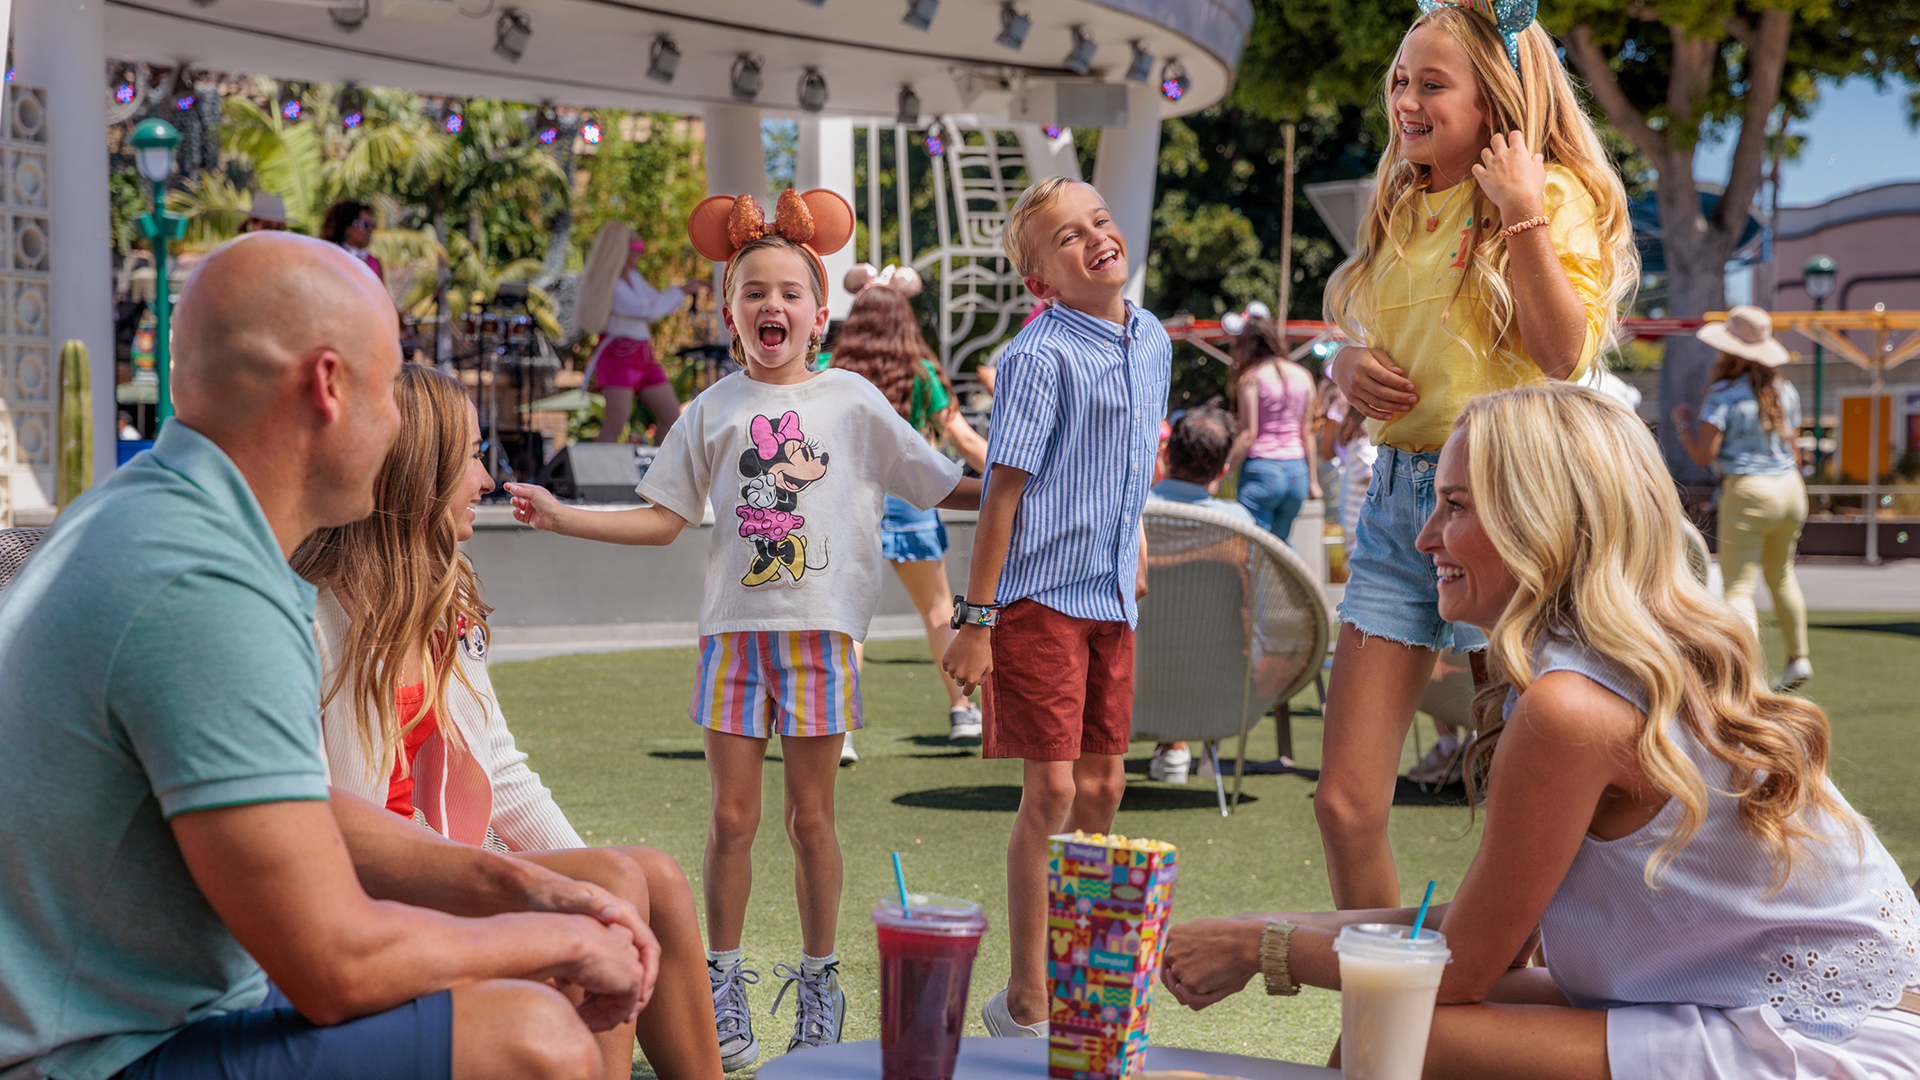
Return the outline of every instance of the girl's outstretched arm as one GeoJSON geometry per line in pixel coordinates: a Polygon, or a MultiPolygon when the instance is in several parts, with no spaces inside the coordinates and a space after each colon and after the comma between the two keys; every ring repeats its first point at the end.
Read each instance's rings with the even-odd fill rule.
{"type": "Polygon", "coordinates": [[[602,512],[564,506],[546,489],[533,484],[509,483],[504,486],[512,496],[513,517],[518,521],[544,531],[603,542],[632,545],[663,546],[672,542],[688,522],[663,506],[656,505],[624,511],[602,512]]]}
{"type": "Polygon", "coordinates": [[[982,491],[982,481],[978,478],[962,476],[950,494],[937,505],[939,508],[955,510],[979,510],[982,491]]]}
{"type": "MultiPolygon", "coordinates": [[[[1544,374],[1559,380],[1571,379],[1577,369],[1587,334],[1587,307],[1570,281],[1553,244],[1550,223],[1527,229],[1508,237],[1508,277],[1512,290],[1515,319],[1527,351],[1544,374]]],[[[1546,171],[1543,156],[1530,150],[1520,133],[1495,133],[1472,171],[1482,190],[1500,211],[1502,228],[1546,215],[1545,190],[1546,171]]]]}

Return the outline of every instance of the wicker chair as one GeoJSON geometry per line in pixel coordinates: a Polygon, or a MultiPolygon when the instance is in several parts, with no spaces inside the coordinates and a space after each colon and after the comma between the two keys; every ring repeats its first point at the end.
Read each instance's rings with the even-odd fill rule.
{"type": "Polygon", "coordinates": [[[1324,595],[1303,561],[1272,534],[1223,514],[1193,505],[1156,501],[1149,504],[1144,517],[1148,554],[1148,595],[1141,601],[1136,646],[1136,679],[1133,726],[1136,735],[1206,744],[1222,815],[1230,812],[1218,763],[1218,740],[1238,734],[1240,742],[1233,795],[1237,803],[1245,768],[1247,730],[1272,706],[1286,701],[1314,680],[1329,646],[1330,624],[1324,595]]]}
{"type": "Polygon", "coordinates": [[[44,528],[21,527],[17,528],[0,529],[0,590],[4,590],[25,563],[34,548],[46,533],[44,528]]]}

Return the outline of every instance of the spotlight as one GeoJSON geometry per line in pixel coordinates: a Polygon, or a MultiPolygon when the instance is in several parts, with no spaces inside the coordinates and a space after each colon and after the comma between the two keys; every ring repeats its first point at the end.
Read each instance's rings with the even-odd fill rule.
{"type": "Polygon", "coordinates": [[[923,31],[928,31],[939,7],[940,0],[908,0],[907,11],[902,21],[913,28],[923,31]]]}
{"type": "Polygon", "coordinates": [[[457,135],[463,130],[464,126],[463,106],[457,99],[449,99],[445,104],[442,125],[444,131],[450,135],[457,135]]]}
{"type": "Polygon", "coordinates": [[[670,84],[674,78],[681,59],[681,52],[671,35],[661,34],[655,37],[650,48],[650,62],[646,75],[656,81],[670,84]]]}
{"type": "Polygon", "coordinates": [[[730,82],[731,93],[734,98],[743,102],[753,102],[762,88],[763,81],[762,72],[764,62],[763,58],[747,53],[741,53],[736,56],[731,69],[730,82]]]}
{"type": "Polygon", "coordinates": [[[1062,135],[1062,129],[1059,125],[1049,124],[1043,127],[1043,134],[1050,140],[1057,140],[1062,135]]]}
{"type": "Polygon", "coordinates": [[[496,42],[493,51],[511,62],[518,62],[523,55],[531,35],[530,19],[522,9],[510,7],[502,11],[496,22],[496,42]]]}
{"type": "Polygon", "coordinates": [[[1072,27],[1073,47],[1063,61],[1063,65],[1077,75],[1084,76],[1089,74],[1091,61],[1097,51],[1097,44],[1082,26],[1072,27]]]}
{"type": "Polygon", "coordinates": [[[923,146],[927,154],[932,157],[937,158],[943,155],[945,146],[940,125],[936,122],[929,129],[923,141],[923,146]]]}
{"type": "Polygon", "coordinates": [[[802,74],[797,86],[797,95],[799,107],[803,110],[812,113],[820,112],[829,101],[829,92],[826,79],[817,68],[807,67],[802,74]]]}
{"type": "Polygon", "coordinates": [[[997,43],[1013,51],[1020,51],[1031,26],[1030,17],[1017,11],[1010,0],[1005,0],[1000,8],[1001,30],[996,39],[997,43]]]}
{"type": "Polygon", "coordinates": [[[1177,59],[1168,59],[1161,72],[1161,89],[1164,97],[1171,101],[1179,101],[1190,87],[1190,81],[1184,68],[1177,59]]]}
{"type": "Polygon", "coordinates": [[[901,126],[913,127],[918,125],[919,118],[920,102],[911,85],[902,85],[898,97],[896,123],[901,126]]]}
{"type": "Polygon", "coordinates": [[[603,138],[603,129],[597,121],[589,119],[583,122],[580,129],[580,134],[583,141],[590,145],[599,145],[603,138]]]}
{"type": "Polygon", "coordinates": [[[1132,52],[1132,59],[1125,76],[1128,81],[1143,83],[1149,82],[1155,57],[1149,53],[1143,40],[1136,39],[1131,42],[1132,52]]]}
{"type": "Polygon", "coordinates": [[[343,128],[350,130],[360,127],[364,120],[365,97],[361,90],[356,86],[349,84],[341,90],[338,99],[338,110],[343,128]]]}

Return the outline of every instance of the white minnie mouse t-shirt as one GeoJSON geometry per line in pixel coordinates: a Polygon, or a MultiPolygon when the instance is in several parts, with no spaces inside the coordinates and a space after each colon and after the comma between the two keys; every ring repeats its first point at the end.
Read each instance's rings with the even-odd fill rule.
{"type": "Polygon", "coordinates": [[[947,498],[959,480],[961,467],[931,447],[865,377],[831,368],[795,385],[757,383],[740,371],[719,381],[690,402],[639,486],[641,496],[697,524],[711,493],[717,523],[710,544],[699,631],[702,636],[741,631],[834,630],[863,641],[877,605],[882,577],[881,531],[886,493],[925,509],[947,498]]]}

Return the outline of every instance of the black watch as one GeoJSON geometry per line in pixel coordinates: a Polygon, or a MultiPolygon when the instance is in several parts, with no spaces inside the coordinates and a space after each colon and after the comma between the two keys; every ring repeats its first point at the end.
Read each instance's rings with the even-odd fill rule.
{"type": "Polygon", "coordinates": [[[955,595],[953,599],[954,613],[951,622],[951,628],[957,630],[965,626],[971,625],[990,629],[997,625],[1000,619],[1000,606],[992,604],[982,605],[970,604],[963,596],[955,595]]]}

